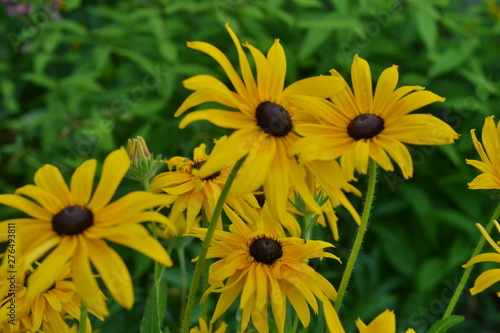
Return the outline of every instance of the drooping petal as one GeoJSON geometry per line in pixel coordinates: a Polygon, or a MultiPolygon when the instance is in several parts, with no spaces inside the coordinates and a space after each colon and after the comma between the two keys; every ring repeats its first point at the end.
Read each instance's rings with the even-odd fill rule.
{"type": "Polygon", "coordinates": [[[121,305],[127,309],[132,307],[134,300],[133,288],[130,275],[126,266],[121,257],[102,240],[96,240],[92,241],[87,241],[89,254],[90,258],[100,275],[107,288],[115,300],[121,305]]]}

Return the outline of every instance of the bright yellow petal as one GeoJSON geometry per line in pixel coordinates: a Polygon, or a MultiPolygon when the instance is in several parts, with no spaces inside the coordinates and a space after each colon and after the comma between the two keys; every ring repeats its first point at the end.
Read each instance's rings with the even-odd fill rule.
{"type": "Polygon", "coordinates": [[[60,243],[42,262],[30,276],[26,297],[29,299],[33,299],[38,295],[46,291],[56,280],[65,268],[65,265],[73,255],[76,247],[76,243],[72,236],[68,236],[62,238],[60,243]]]}
{"type": "Polygon", "coordinates": [[[94,194],[88,206],[88,208],[95,212],[108,204],[115,193],[120,183],[130,167],[130,160],[126,151],[122,146],[121,148],[110,153],[106,158],[104,162],[101,177],[94,194]]]}
{"type": "Polygon", "coordinates": [[[94,178],[96,168],[97,160],[92,159],[85,162],[78,167],[73,174],[71,179],[70,188],[76,205],[82,206],[86,206],[89,200],[92,193],[94,178]]]}
{"type": "Polygon", "coordinates": [[[387,109],[391,102],[392,95],[396,87],[398,80],[398,66],[394,65],[389,68],[385,69],[380,76],[378,80],[376,88],[373,102],[373,106],[374,110],[383,110],[387,109]]]}
{"type": "Polygon", "coordinates": [[[213,150],[209,158],[201,168],[200,168],[198,176],[201,178],[205,178],[221,170],[231,166],[242,157],[248,153],[262,132],[258,126],[240,129],[234,132],[221,144],[217,145],[217,149],[213,150]]]}
{"type": "Polygon", "coordinates": [[[58,168],[52,165],[47,164],[42,167],[38,169],[34,176],[34,181],[36,185],[53,194],[61,200],[65,206],[70,206],[73,202],[70,192],[66,183],[61,173],[58,168]]]}
{"type": "Polygon", "coordinates": [[[373,110],[372,105],[373,94],[372,93],[372,85],[370,68],[367,61],[361,58],[357,55],[355,55],[351,69],[352,83],[354,93],[356,100],[361,112],[366,113],[372,113],[373,110]]]}
{"type": "Polygon", "coordinates": [[[443,98],[429,91],[424,90],[420,91],[414,92],[402,98],[398,101],[391,107],[387,111],[383,116],[384,119],[388,121],[391,119],[396,119],[413,111],[435,102],[444,102],[446,98],[443,98]]]}
{"type": "Polygon", "coordinates": [[[250,117],[240,112],[234,111],[225,111],[217,109],[207,109],[205,110],[192,112],[188,114],[183,118],[179,124],[179,128],[183,129],[189,124],[195,121],[202,120],[206,120],[219,127],[235,129],[240,129],[249,127],[256,126],[256,122],[255,118],[250,117]]]}
{"type": "Polygon", "coordinates": [[[149,235],[144,226],[135,224],[136,225],[129,225],[120,227],[120,232],[106,237],[109,241],[123,245],[133,249],[168,267],[172,266],[173,263],[165,249],[159,242],[149,235]]]}
{"type": "Polygon", "coordinates": [[[333,76],[317,76],[299,80],[293,83],[284,89],[283,94],[283,98],[287,98],[294,95],[304,95],[315,96],[319,97],[324,98],[332,96],[336,94],[345,88],[345,82],[333,76]]]}
{"type": "Polygon", "coordinates": [[[286,73],[286,58],[284,50],[280,43],[278,39],[276,39],[273,45],[268,52],[267,56],[269,67],[273,74],[269,78],[269,92],[270,96],[281,96],[283,90],[286,73]]]}
{"type": "Polygon", "coordinates": [[[106,305],[103,298],[100,293],[101,293],[100,288],[95,279],[90,264],[89,259],[88,246],[83,236],[79,236],[79,242],[78,251],[76,251],[72,259],[73,280],[78,291],[84,303],[90,308],[95,309],[96,312],[105,316],[109,315],[106,305]]]}
{"type": "Polygon", "coordinates": [[[15,193],[18,195],[22,195],[27,196],[39,203],[43,207],[53,215],[55,215],[66,207],[63,202],[64,200],[62,201],[52,193],[47,191],[40,187],[33,185],[26,185],[17,189],[15,193]]]}
{"type": "Polygon", "coordinates": [[[471,295],[475,295],[483,291],[491,286],[495,283],[496,283],[500,281],[500,269],[490,269],[480,275],[479,276],[475,281],[474,286],[470,289],[471,295]]]}
{"type": "Polygon", "coordinates": [[[88,245],[89,256],[113,298],[121,305],[127,309],[131,308],[134,302],[133,288],[130,275],[126,266],[121,257],[102,240],[95,240],[91,241],[87,241],[88,245]]]}
{"type": "Polygon", "coordinates": [[[386,122],[386,127],[383,132],[383,135],[387,135],[402,142],[419,145],[436,145],[449,144],[453,143],[455,139],[458,139],[458,134],[446,123],[437,117],[426,114],[411,114],[400,118],[386,122]]]}
{"type": "Polygon", "coordinates": [[[8,206],[21,211],[30,216],[36,219],[47,221],[51,221],[53,215],[48,211],[38,205],[27,199],[18,195],[12,194],[0,194],[0,204],[8,206]]]}
{"type": "Polygon", "coordinates": [[[249,151],[244,163],[239,172],[237,180],[231,190],[232,195],[239,196],[256,191],[264,182],[268,176],[269,169],[276,157],[277,151],[276,152],[277,139],[269,135],[262,134],[254,143],[249,151]]]}

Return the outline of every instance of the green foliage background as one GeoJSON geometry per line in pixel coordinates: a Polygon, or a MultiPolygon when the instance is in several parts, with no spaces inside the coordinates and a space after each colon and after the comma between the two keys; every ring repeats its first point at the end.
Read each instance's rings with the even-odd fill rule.
{"type": "MultiPolygon", "coordinates": [[[[371,64],[374,82],[382,70],[394,64],[399,65],[400,85],[420,85],[448,99],[420,110],[432,113],[449,123],[462,136],[455,145],[443,147],[411,147],[415,165],[415,177],[405,182],[398,170],[393,173],[380,172],[376,201],[365,243],[341,312],[342,321],[349,331],[355,331],[354,322],[360,316],[366,323],[387,308],[395,311],[399,331],[411,327],[423,333],[441,316],[468,259],[480,235],[474,223],[486,224],[496,203],[488,193],[468,190],[467,185],[477,172],[465,163],[465,158],[478,158],[470,139],[470,128],[482,128],[485,116],[498,114],[500,100],[500,7],[495,0],[427,0],[423,1],[349,0],[171,0],[91,1],[65,0],[60,7],[49,1],[33,1],[30,15],[11,16],[0,9],[0,191],[10,194],[18,187],[32,182],[34,171],[45,163],[56,164],[67,175],[84,160],[103,157],[133,137],[143,135],[153,152],[168,157],[177,155],[190,156],[193,147],[228,132],[204,122],[196,123],[181,131],[173,114],[188,93],[181,81],[194,74],[212,74],[227,82],[226,77],[210,57],[186,47],[186,41],[204,41],[217,45],[236,65],[238,57],[223,25],[228,21],[241,38],[265,52],[278,37],[287,54],[288,82],[336,69],[348,78],[353,55],[357,53],[371,64]]],[[[112,315],[103,323],[93,319],[93,326],[102,332],[137,331],[151,283],[151,263],[141,256],[120,248],[130,267],[135,282],[136,303],[130,312],[111,304],[112,315]]],[[[455,312],[466,316],[466,321],[454,327],[453,332],[495,332],[500,327],[499,300],[491,289],[475,297],[464,294],[455,312]]],[[[172,332],[177,330],[183,278],[177,264],[168,274],[168,299],[166,320],[172,332]]],[[[340,240],[335,251],[345,262],[356,231],[355,224],[345,212],[340,211],[340,240]]],[[[338,287],[343,267],[330,262],[312,262],[338,287]]],[[[190,272],[189,260],[197,255],[198,244],[186,240],[175,249],[183,248],[190,272]]],[[[332,242],[328,229],[317,228],[316,234],[332,242]]],[[[2,220],[11,216],[12,211],[1,207],[2,220]]],[[[126,182],[123,191],[137,186],[131,182],[126,182]]],[[[356,185],[364,191],[364,177],[356,185]]],[[[363,201],[352,198],[360,210],[363,201]]],[[[480,270],[476,268],[471,277],[475,278],[480,270]]]]}

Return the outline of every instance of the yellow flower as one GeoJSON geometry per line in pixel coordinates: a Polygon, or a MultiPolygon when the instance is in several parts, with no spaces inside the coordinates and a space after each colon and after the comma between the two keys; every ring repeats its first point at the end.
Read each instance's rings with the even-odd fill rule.
{"type": "MultiPolygon", "coordinates": [[[[363,323],[363,322],[360,318],[356,321],[356,325],[360,333],[396,333],[396,320],[394,312],[389,310],[385,310],[385,311],[377,316],[371,323],[367,325],[363,323]]],[[[415,331],[411,328],[407,330],[406,329],[406,333],[415,333],[415,331]]]]}
{"type": "MultiPolygon", "coordinates": [[[[351,68],[353,91],[348,87],[334,96],[330,97],[331,101],[305,96],[292,97],[292,102],[302,108],[297,117],[316,118],[317,124],[296,124],[296,131],[304,136],[291,147],[290,152],[294,154],[300,154],[302,161],[307,162],[315,160],[332,160],[340,157],[341,166],[350,179],[354,179],[354,171],[364,174],[367,172],[368,160],[372,157],[384,170],[393,171],[392,159],[397,163],[406,179],[413,175],[413,166],[411,156],[407,148],[403,143],[422,145],[440,145],[453,143],[459,136],[450,126],[438,118],[428,114],[407,114],[430,103],[446,100],[420,86],[404,86],[395,90],[398,79],[397,65],[383,71],[380,77],[374,95],[372,91],[372,82],[370,68],[367,62],[356,55],[351,68]]],[[[332,69],[331,76],[343,80],[340,74],[332,69]]]]}
{"type": "MultiPolygon", "coordinates": [[[[221,293],[211,323],[215,322],[228,309],[238,296],[240,296],[240,307],[242,311],[241,330],[245,330],[251,318],[254,326],[259,332],[269,332],[268,308],[270,303],[273,316],[279,332],[283,332],[288,300],[304,326],[308,327],[310,320],[310,313],[308,305],[313,309],[314,313],[318,313],[318,300],[322,302],[325,320],[331,332],[344,332],[336,312],[330,302],[336,298],[337,294],[332,284],[306,263],[312,258],[338,258],[324,249],[334,246],[329,243],[322,241],[307,240],[295,237],[287,237],[277,231],[273,224],[263,220],[254,221],[248,226],[240,217],[228,209],[226,212],[232,223],[228,231],[216,230],[207,254],[207,258],[221,258],[210,266],[209,275],[210,286],[203,296],[202,301],[211,293],[221,293]]],[[[204,239],[207,230],[202,228],[192,228],[192,236],[204,239]]]]}
{"type": "Polygon", "coordinates": [[[471,134],[474,145],[482,161],[466,159],[466,163],[478,168],[482,173],[473,179],[473,181],[468,184],[469,189],[500,189],[500,121],[495,127],[494,116],[490,116],[486,117],[482,132],[482,144],[477,139],[474,128],[471,130],[471,134]]]}
{"type": "Polygon", "coordinates": [[[190,333],[225,333],[227,326],[224,322],[214,331],[211,324],[209,325],[211,326],[207,325],[207,324],[203,318],[199,318],[198,320],[199,324],[199,327],[194,327],[190,329],[190,333]]]}
{"type": "MultiPolygon", "coordinates": [[[[332,76],[320,76],[300,80],[284,88],[286,69],[286,59],[284,49],[276,39],[266,56],[249,43],[242,44],[251,52],[256,68],[256,79],[252,72],[248,59],[236,35],[227,24],[226,26],[237,50],[242,77],[241,79],[228,59],[219,49],[210,44],[202,42],[188,42],[188,47],[204,52],[216,60],[226,73],[235,91],[231,90],[219,80],[209,75],[197,75],[182,82],[186,88],[194,91],[176,111],[175,116],[179,116],[187,110],[204,103],[213,102],[223,105],[223,109],[214,108],[192,112],[182,119],[179,126],[183,128],[193,121],[207,120],[218,126],[235,130],[203,166],[200,170],[200,178],[208,177],[216,172],[232,165],[243,156],[247,156],[232,187],[232,193],[237,196],[255,191],[262,186],[272,213],[280,221],[289,221],[288,225],[293,225],[293,216],[285,211],[290,185],[293,184],[304,200],[318,215],[322,212],[307,187],[295,157],[288,154],[288,147],[298,139],[293,127],[298,123],[294,118],[296,107],[291,101],[291,97],[298,94],[326,97],[341,90],[344,86],[341,80],[332,76]]],[[[293,229],[292,234],[297,236],[301,233],[293,229]]]]}
{"type": "MultiPolygon", "coordinates": [[[[35,332],[42,331],[48,333],[52,333],[69,332],[70,328],[64,319],[67,317],[74,319],[80,320],[80,309],[81,299],[75,288],[73,281],[67,279],[71,277],[69,264],[66,264],[53,285],[38,295],[31,302],[26,296],[27,286],[33,282],[33,273],[30,268],[24,273],[13,273],[9,279],[1,279],[0,284],[9,284],[10,291],[0,304],[0,328],[3,328],[2,332],[13,332],[24,329],[30,332],[35,332]]],[[[91,307],[88,308],[89,312],[95,314],[99,319],[103,320],[103,314],[101,314],[91,307]]],[[[87,317],[86,329],[88,333],[92,332],[90,322],[87,317]]],[[[95,297],[100,297],[104,299],[104,295],[100,293],[95,297]]]]}
{"type": "Polygon", "coordinates": [[[153,207],[168,205],[167,196],[141,191],[132,192],[111,203],[111,199],[130,165],[130,160],[125,149],[121,148],[110,153],[105,159],[100,180],[92,196],[96,160],[88,160],[76,169],[72,176],[69,188],[57,167],[46,164],[35,173],[34,180],[35,185],[27,185],[18,189],[15,194],[0,194],[0,203],[17,209],[27,214],[29,218],[19,218],[1,222],[0,231],[10,223],[16,223],[16,236],[19,241],[18,252],[22,254],[28,265],[43,257],[39,266],[31,276],[26,299],[31,300],[52,285],[64,269],[66,263],[71,260],[71,265],[73,280],[85,304],[94,306],[98,312],[107,315],[106,303],[99,297],[100,289],[92,271],[91,262],[114,299],[129,310],[132,306],[134,301],[133,287],[130,275],[124,261],[105,241],[109,241],[130,247],[167,266],[171,266],[172,262],[166,251],[148,232],[141,222],[154,221],[170,225],[170,221],[164,215],[148,210],[153,207]]]}
{"type": "MultiPolygon", "coordinates": [[[[500,263],[500,242],[495,242],[482,226],[480,224],[476,224],[477,227],[483,235],[488,242],[493,248],[498,253],[483,253],[476,256],[470,259],[463,267],[465,268],[471,265],[481,262],[489,262],[500,263]]],[[[490,269],[482,273],[475,281],[474,286],[470,290],[471,295],[475,295],[483,291],[491,286],[495,283],[500,281],[500,267],[495,269],[490,269]]],[[[498,222],[494,220],[494,223],[499,233],[500,231],[500,226],[498,222]]],[[[500,297],[500,292],[498,292],[496,296],[500,297]]]]}
{"type": "MultiPolygon", "coordinates": [[[[161,173],[154,178],[151,183],[150,188],[152,192],[158,193],[162,191],[175,196],[176,198],[171,210],[170,219],[176,223],[182,224],[183,212],[187,213],[185,227],[183,231],[189,232],[190,228],[194,225],[195,221],[199,215],[202,207],[209,220],[211,218],[220,194],[230,172],[232,166],[227,167],[208,176],[203,178],[199,176],[199,169],[212,158],[206,152],[206,145],[202,144],[194,150],[193,159],[178,156],[172,158],[168,161],[169,171],[161,173]]],[[[212,153],[216,152],[219,147],[227,138],[223,137],[217,141],[212,153]]],[[[241,199],[228,197],[227,202],[235,201],[237,202],[241,199]]],[[[222,226],[219,218],[219,224],[218,228],[221,230],[222,226]]]]}

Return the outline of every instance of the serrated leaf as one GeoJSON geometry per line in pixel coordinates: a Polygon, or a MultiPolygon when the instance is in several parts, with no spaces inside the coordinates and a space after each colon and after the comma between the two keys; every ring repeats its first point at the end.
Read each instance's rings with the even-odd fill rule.
{"type": "Polygon", "coordinates": [[[439,321],[434,324],[428,332],[429,333],[443,333],[447,332],[449,328],[464,321],[464,316],[454,315],[451,316],[446,318],[439,321]]]}

